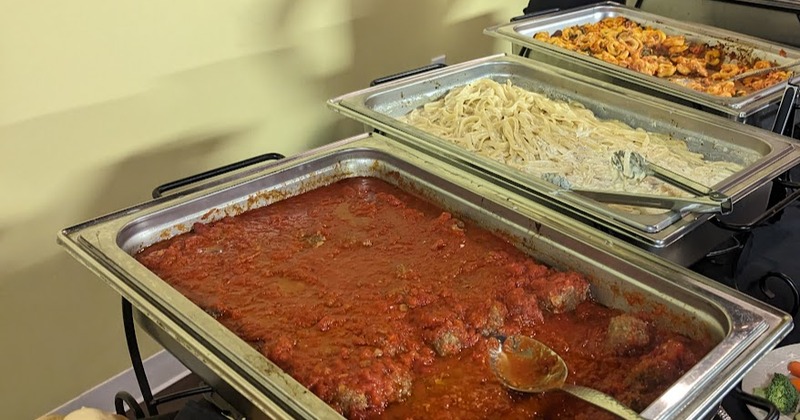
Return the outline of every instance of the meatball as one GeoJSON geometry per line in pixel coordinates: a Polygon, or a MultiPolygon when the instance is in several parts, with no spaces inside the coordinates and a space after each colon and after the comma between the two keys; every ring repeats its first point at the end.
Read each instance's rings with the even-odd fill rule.
{"type": "Polygon", "coordinates": [[[468,309],[465,320],[466,327],[470,330],[474,331],[484,336],[492,336],[498,334],[505,324],[505,321],[508,311],[504,304],[495,300],[488,299],[480,304],[475,304],[468,309]]]}
{"type": "Polygon", "coordinates": [[[335,378],[326,378],[322,381],[331,380],[336,381],[328,397],[332,407],[349,418],[364,418],[371,414],[375,414],[389,403],[399,401],[410,395],[412,384],[411,374],[408,369],[389,361],[374,361],[367,365],[355,370],[349,374],[335,378]]]}
{"type": "Polygon", "coordinates": [[[469,335],[462,322],[453,322],[448,325],[444,325],[438,328],[428,335],[428,343],[436,352],[440,356],[446,356],[458,354],[466,347],[470,346],[471,342],[469,335]]]}
{"type": "Polygon", "coordinates": [[[344,413],[364,412],[368,407],[368,399],[365,392],[356,390],[341,383],[337,388],[334,396],[333,397],[333,405],[344,413]]]}
{"type": "Polygon", "coordinates": [[[483,335],[488,336],[496,334],[501,330],[505,323],[505,319],[508,314],[508,310],[505,305],[497,301],[493,301],[490,307],[486,321],[481,332],[483,335]]]}
{"type": "Polygon", "coordinates": [[[432,341],[432,346],[439,356],[444,356],[458,354],[462,348],[462,342],[453,330],[447,329],[441,329],[432,341]]]}
{"type": "Polygon", "coordinates": [[[643,320],[631,315],[626,314],[622,314],[611,319],[608,326],[605,342],[605,346],[606,350],[612,353],[620,355],[629,355],[637,353],[643,350],[650,343],[651,337],[649,325],[643,320]]]}
{"type": "Polygon", "coordinates": [[[641,358],[640,362],[633,366],[623,383],[627,391],[619,399],[636,410],[646,409],[646,401],[653,401],[657,396],[659,388],[674,382],[698,361],[697,357],[684,343],[674,339],[670,339],[655,347],[652,351],[641,358]]]}
{"type": "Polygon", "coordinates": [[[532,325],[541,324],[544,319],[539,304],[538,300],[534,294],[529,293],[522,288],[515,288],[504,297],[509,315],[519,320],[522,325],[532,325]]]}
{"type": "Polygon", "coordinates": [[[553,313],[560,313],[572,311],[581,303],[585,301],[589,295],[589,284],[581,274],[569,272],[558,272],[543,278],[535,279],[532,284],[537,296],[547,310],[553,313]]]}
{"type": "Polygon", "coordinates": [[[280,366],[283,366],[291,360],[293,349],[297,341],[284,335],[280,335],[272,344],[269,349],[268,357],[274,362],[280,366]]]}

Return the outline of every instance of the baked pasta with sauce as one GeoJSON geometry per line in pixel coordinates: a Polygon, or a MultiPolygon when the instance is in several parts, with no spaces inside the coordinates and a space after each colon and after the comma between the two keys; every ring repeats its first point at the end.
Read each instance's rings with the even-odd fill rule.
{"type": "Polygon", "coordinates": [[[746,95],[784,81],[792,75],[790,71],[780,70],[736,81],[730,80],[736,76],[752,70],[764,69],[777,66],[775,62],[747,56],[743,54],[727,53],[723,44],[712,45],[690,41],[683,35],[669,35],[661,30],[645,26],[621,16],[604,19],[596,23],[571,26],[553,33],[541,32],[535,34],[534,39],[573,51],[589,55],[607,62],[645,74],[665,79],[701,92],[723,97],[734,97],[746,95]]]}

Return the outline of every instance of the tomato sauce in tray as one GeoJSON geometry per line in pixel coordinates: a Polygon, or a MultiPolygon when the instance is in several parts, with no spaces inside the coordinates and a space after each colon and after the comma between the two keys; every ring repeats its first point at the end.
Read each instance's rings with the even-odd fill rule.
{"type": "Polygon", "coordinates": [[[351,178],[238,215],[206,224],[196,223],[191,231],[147,247],[136,255],[138,260],[342,414],[349,418],[602,418],[611,415],[558,391],[533,396],[505,389],[488,368],[488,348],[496,344],[496,335],[528,334],[551,346],[565,359],[570,371],[567,381],[603,390],[640,412],[713,347],[712,340],[692,339],[657,327],[648,313],[626,313],[594,303],[587,279],[579,273],[559,271],[536,262],[503,238],[377,178],[351,178]]]}

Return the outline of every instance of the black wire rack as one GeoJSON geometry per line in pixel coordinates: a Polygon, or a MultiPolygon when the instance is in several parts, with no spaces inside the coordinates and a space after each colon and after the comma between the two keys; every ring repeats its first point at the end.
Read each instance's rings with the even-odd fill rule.
{"type": "MultiPolygon", "coordinates": [[[[200,395],[213,393],[215,389],[206,385],[161,396],[156,398],[153,394],[147,375],[141,355],[135,329],[132,304],[123,297],[121,301],[122,309],[122,318],[127,347],[131,361],[132,367],[143,401],[140,406],[132,395],[126,391],[121,391],[116,394],[114,403],[117,414],[126,415],[126,410],[132,412],[136,419],[153,418],[159,415],[159,406],[169,402],[200,395]]],[[[179,190],[198,183],[263,162],[282,159],[284,155],[277,153],[267,153],[161,185],[152,190],[152,198],[157,199],[161,198],[168,192],[179,190]]]]}

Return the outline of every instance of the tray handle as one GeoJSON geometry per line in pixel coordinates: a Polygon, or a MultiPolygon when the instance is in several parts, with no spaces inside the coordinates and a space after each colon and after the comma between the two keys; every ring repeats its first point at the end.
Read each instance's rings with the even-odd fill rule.
{"type": "Polygon", "coordinates": [[[534,17],[558,12],[563,9],[557,8],[551,8],[542,10],[534,11],[530,11],[530,5],[523,10],[523,15],[516,16],[511,18],[509,22],[514,22],[534,17]]]}
{"type": "Polygon", "coordinates": [[[276,160],[283,159],[284,155],[277,153],[266,153],[237,162],[213,169],[197,174],[166,183],[156,187],[152,192],[152,198],[161,198],[166,192],[180,188],[202,181],[222,175],[229,172],[237,170],[262,162],[270,160],[276,160]]]}
{"type": "Polygon", "coordinates": [[[798,102],[798,94],[800,91],[800,87],[792,83],[789,83],[786,88],[776,114],[776,118],[772,130],[775,133],[789,137],[793,137],[793,133],[794,115],[800,105],[798,102]]]}
{"type": "MultiPolygon", "coordinates": [[[[531,11],[532,8],[530,2],[527,7],[523,9],[523,15],[512,17],[509,21],[514,22],[530,18],[557,12],[561,11],[563,9],[557,8],[552,8],[541,10],[535,11],[531,11]]],[[[531,50],[528,47],[522,46],[517,54],[521,57],[527,58],[531,50]]]]}
{"type": "Polygon", "coordinates": [[[370,86],[374,86],[385,83],[404,78],[427,72],[433,70],[445,67],[448,65],[444,63],[436,62],[424,66],[394,74],[382,77],[375,79],[370,82],[370,86]]]}
{"type": "Polygon", "coordinates": [[[796,317],[800,308],[800,294],[792,278],[786,274],[781,272],[769,272],[759,278],[758,283],[759,288],[766,297],[771,300],[775,298],[776,294],[767,286],[767,280],[771,278],[777,278],[783,282],[792,294],[793,301],[791,310],[789,312],[793,318],[796,317]]]}
{"type": "MultiPolygon", "coordinates": [[[[511,22],[546,14],[560,12],[558,11],[567,10],[560,7],[554,7],[545,9],[537,10],[537,6],[538,0],[530,0],[527,5],[523,10],[523,15],[511,18],[511,22]]],[[[626,2],[623,0],[599,0],[580,5],[572,6],[566,9],[573,8],[593,6],[600,4],[617,3],[624,5],[626,2]]],[[[640,8],[642,0],[638,0],[635,7],[640,8]]]]}
{"type": "Polygon", "coordinates": [[[749,232],[753,229],[763,224],[770,219],[783,211],[787,207],[800,198],[800,183],[793,182],[778,178],[773,181],[773,195],[778,190],[783,190],[783,198],[763,212],[758,218],[749,223],[743,224],[732,224],[720,220],[718,216],[710,219],[711,223],[722,229],[735,232],[749,232]],[[789,194],[785,194],[785,189],[793,189],[796,190],[789,194]]]}
{"type": "MultiPolygon", "coordinates": [[[[514,22],[535,17],[559,12],[565,10],[559,7],[536,10],[536,0],[531,0],[523,10],[523,15],[516,16],[511,18],[509,22],[514,22]]],[[[530,48],[522,46],[518,52],[518,56],[527,58],[530,52],[530,48]]],[[[593,3],[620,3],[624,5],[625,1],[621,0],[608,0],[606,1],[597,1],[593,3]]],[[[635,7],[640,8],[642,0],[638,0],[635,7]]]]}

